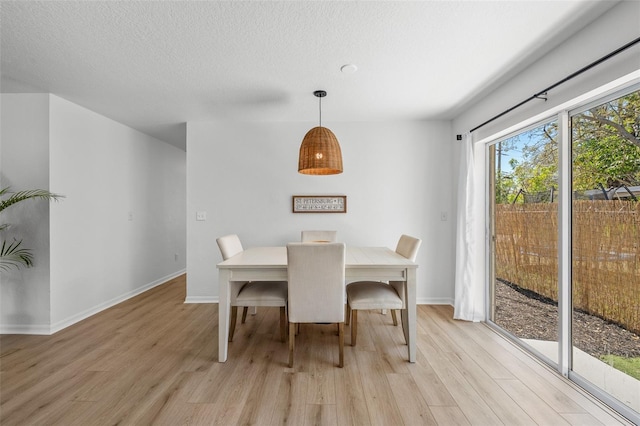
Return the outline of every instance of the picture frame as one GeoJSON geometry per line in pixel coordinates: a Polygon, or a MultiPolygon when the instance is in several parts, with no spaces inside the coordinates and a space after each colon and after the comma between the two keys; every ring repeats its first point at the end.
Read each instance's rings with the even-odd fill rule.
{"type": "Polygon", "coordinates": [[[347,195],[292,195],[292,213],[347,213],[347,195]]]}

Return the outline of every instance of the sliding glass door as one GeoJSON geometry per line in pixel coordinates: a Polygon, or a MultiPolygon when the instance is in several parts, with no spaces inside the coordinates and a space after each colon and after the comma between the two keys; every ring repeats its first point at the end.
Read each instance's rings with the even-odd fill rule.
{"type": "Polygon", "coordinates": [[[586,380],[640,413],[640,201],[640,92],[636,91],[605,102],[599,102],[571,116],[572,182],[573,191],[571,236],[572,256],[571,280],[573,313],[572,318],[572,370],[586,380]]]}
{"type": "Polygon", "coordinates": [[[624,92],[608,96],[569,112],[563,112],[544,121],[492,142],[488,145],[489,217],[490,240],[489,245],[489,320],[513,339],[635,421],[640,419],[640,92],[636,86],[624,92]]]}
{"type": "Polygon", "coordinates": [[[557,138],[557,121],[548,121],[501,140],[490,147],[493,185],[492,225],[492,241],[493,249],[491,291],[493,298],[491,318],[493,322],[555,363],[558,355],[558,313],[557,198],[558,185],[557,181],[558,161],[557,138]]]}

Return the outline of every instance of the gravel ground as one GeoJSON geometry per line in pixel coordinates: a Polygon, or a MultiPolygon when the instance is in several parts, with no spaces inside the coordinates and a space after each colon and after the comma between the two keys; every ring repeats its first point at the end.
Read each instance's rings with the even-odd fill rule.
{"type": "MultiPolygon", "coordinates": [[[[530,339],[557,341],[557,325],[558,311],[556,303],[526,290],[521,289],[513,285],[497,279],[496,284],[496,299],[495,323],[502,326],[513,334],[521,338],[530,339]]],[[[573,345],[595,357],[610,354],[628,357],[640,357],[640,336],[614,324],[608,322],[598,317],[580,312],[574,312],[573,321],[573,345]]]]}

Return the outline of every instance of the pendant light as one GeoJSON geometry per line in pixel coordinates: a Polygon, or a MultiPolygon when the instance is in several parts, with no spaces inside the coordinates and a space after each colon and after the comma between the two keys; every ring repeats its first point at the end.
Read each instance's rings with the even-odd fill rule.
{"type": "Polygon", "coordinates": [[[325,175],[338,174],[343,172],[342,158],[340,146],[336,137],[330,129],[321,126],[321,98],[326,96],[326,91],[318,90],[313,93],[319,99],[319,126],[313,128],[306,133],[300,147],[299,156],[298,172],[303,174],[316,175],[325,175]]]}

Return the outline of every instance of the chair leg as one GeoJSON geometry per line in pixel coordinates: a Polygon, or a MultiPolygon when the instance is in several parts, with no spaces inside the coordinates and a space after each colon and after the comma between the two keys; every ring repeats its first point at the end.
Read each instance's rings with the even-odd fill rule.
{"type": "Polygon", "coordinates": [[[288,365],[291,369],[293,366],[294,351],[295,332],[296,324],[294,323],[289,323],[289,361],[288,365]]]}
{"type": "Polygon", "coordinates": [[[248,309],[249,308],[245,306],[243,309],[242,318],[241,323],[244,324],[246,320],[248,309]]]}
{"type": "Polygon", "coordinates": [[[397,316],[396,314],[396,310],[392,309],[391,308],[391,312],[394,326],[397,326],[398,324],[397,316]]]}
{"type": "Polygon", "coordinates": [[[229,331],[228,341],[231,342],[233,338],[236,324],[237,312],[237,306],[232,306],[231,309],[231,318],[230,322],[229,331]]]}
{"type": "Polygon", "coordinates": [[[339,324],[338,322],[339,338],[339,367],[343,369],[344,363],[344,322],[340,322],[339,324]]]}
{"type": "Polygon", "coordinates": [[[346,306],[345,319],[345,323],[346,325],[350,325],[351,308],[348,302],[347,302],[346,306]]]}
{"type": "Polygon", "coordinates": [[[357,310],[352,310],[351,327],[351,346],[355,346],[356,344],[357,330],[357,310]]]}
{"type": "Polygon", "coordinates": [[[286,342],[286,318],[285,307],[280,307],[280,328],[281,340],[282,342],[286,342]]]}

